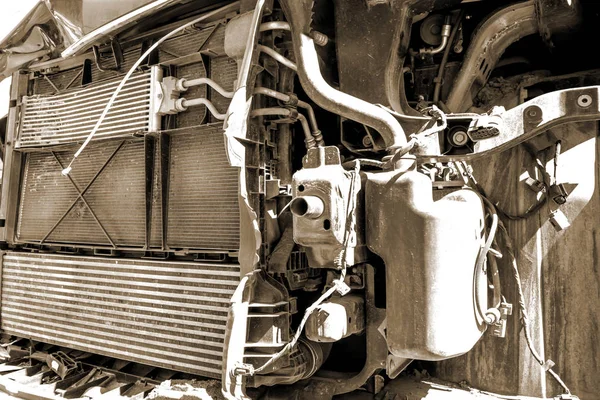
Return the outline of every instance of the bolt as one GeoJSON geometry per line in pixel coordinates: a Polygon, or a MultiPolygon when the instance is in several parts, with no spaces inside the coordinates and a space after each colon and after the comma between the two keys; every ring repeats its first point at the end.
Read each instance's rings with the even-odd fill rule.
{"type": "Polygon", "coordinates": [[[455,132],[452,136],[452,140],[456,146],[462,146],[466,144],[468,140],[468,136],[466,132],[465,132],[461,130],[455,132]]]}
{"type": "Polygon", "coordinates": [[[585,108],[589,107],[592,103],[592,97],[589,95],[582,95],[578,97],[577,102],[577,103],[580,107],[585,108]]]}
{"type": "Polygon", "coordinates": [[[531,124],[538,124],[542,122],[543,118],[543,113],[542,109],[538,106],[534,105],[528,107],[525,111],[525,116],[527,119],[526,123],[527,122],[531,124]]]}
{"type": "Polygon", "coordinates": [[[371,138],[368,136],[364,136],[362,140],[362,144],[366,147],[370,147],[372,144],[371,138]]]}

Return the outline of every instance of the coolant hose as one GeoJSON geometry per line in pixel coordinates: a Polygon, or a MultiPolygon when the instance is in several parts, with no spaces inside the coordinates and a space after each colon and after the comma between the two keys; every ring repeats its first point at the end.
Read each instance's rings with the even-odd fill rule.
{"type": "Polygon", "coordinates": [[[335,89],[326,82],[320,71],[318,57],[314,41],[306,31],[309,25],[306,14],[310,14],[310,8],[301,0],[281,0],[280,3],[290,24],[299,80],[306,94],[318,105],[326,110],[351,120],[361,123],[374,129],[381,135],[386,149],[402,147],[408,143],[403,129],[397,120],[386,111],[375,105],[335,89]]]}

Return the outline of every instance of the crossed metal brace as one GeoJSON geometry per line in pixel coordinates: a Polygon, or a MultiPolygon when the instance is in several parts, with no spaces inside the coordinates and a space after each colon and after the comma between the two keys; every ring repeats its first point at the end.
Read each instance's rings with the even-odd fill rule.
{"type": "MultiPolygon", "coordinates": [[[[108,240],[114,249],[116,245],[106,230],[85,198],[84,195],[95,181],[105,169],[125,143],[123,140],[116,148],[90,181],[83,190],[79,188],[70,175],[66,175],[78,194],[77,198],[75,200],[62,215],[40,242],[40,245],[44,243],[52,233],[65,218],[77,203],[81,199],[90,212],[92,216],[108,240]]],[[[64,169],[64,165],[53,150],[52,154],[62,169],[64,169]]]]}

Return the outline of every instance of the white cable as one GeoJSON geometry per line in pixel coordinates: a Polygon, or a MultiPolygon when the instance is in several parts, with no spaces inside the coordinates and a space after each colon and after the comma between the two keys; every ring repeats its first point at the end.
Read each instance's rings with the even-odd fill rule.
{"type": "Polygon", "coordinates": [[[344,247],[343,252],[340,258],[341,265],[340,278],[333,281],[333,286],[323,293],[311,306],[307,308],[303,317],[291,341],[286,344],[283,348],[260,367],[252,371],[251,376],[263,371],[269,366],[279,359],[291,349],[295,346],[301,335],[308,319],[321,303],[334,294],[335,291],[339,291],[342,295],[346,293],[350,290],[345,283],[346,271],[346,256],[350,243],[350,234],[354,231],[355,222],[356,192],[357,190],[356,185],[360,183],[360,163],[356,161],[355,166],[353,179],[350,192],[350,198],[347,207],[347,216],[348,222],[344,237],[344,247]]]}
{"type": "MultiPolygon", "coordinates": [[[[310,316],[322,302],[331,296],[338,288],[338,284],[334,282],[334,285],[326,291],[308,308],[306,310],[302,320],[299,325],[291,341],[286,344],[280,351],[273,356],[264,364],[260,367],[254,370],[252,374],[260,373],[280,358],[295,346],[301,335],[307,321],[310,316]]],[[[347,271],[343,268],[339,281],[343,282],[347,271]]]]}
{"type": "Polygon", "coordinates": [[[159,45],[177,33],[195,24],[213,16],[221,13],[239,8],[240,1],[235,2],[207,13],[181,26],[176,28],[161,38],[148,49],[134,64],[123,78],[108,102],[96,124],[84,142],[77,151],[66,168],[62,170],[62,175],[67,175],[71,172],[73,163],[82,152],[92,139],[96,133],[106,116],[119,93],[127,81],[139,66],[145,58],[149,56],[159,45]]]}

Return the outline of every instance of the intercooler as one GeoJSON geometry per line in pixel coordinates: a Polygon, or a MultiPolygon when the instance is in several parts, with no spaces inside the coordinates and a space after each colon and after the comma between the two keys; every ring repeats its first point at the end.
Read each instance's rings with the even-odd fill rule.
{"type": "MultiPolygon", "coordinates": [[[[114,79],[107,82],[95,84],[88,87],[51,95],[43,95],[23,96],[20,133],[15,148],[35,147],[77,142],[85,139],[99,118],[114,91],[120,83],[120,79],[114,79]]],[[[148,71],[136,74],[124,85],[95,136],[95,139],[125,137],[137,132],[144,132],[156,130],[160,120],[155,111],[154,103],[157,93],[157,86],[162,75],[159,67],[153,67],[148,71]]]]}
{"type": "Polygon", "coordinates": [[[233,264],[136,260],[12,252],[6,252],[2,258],[2,286],[1,327],[5,333],[30,339],[159,367],[211,377],[220,377],[222,352],[229,299],[239,282],[239,267],[233,264]]]}

